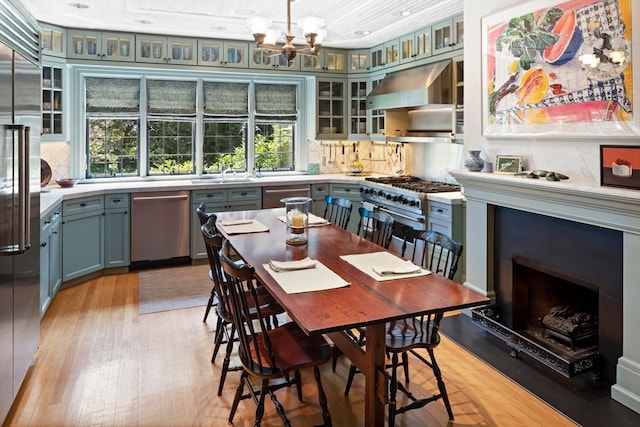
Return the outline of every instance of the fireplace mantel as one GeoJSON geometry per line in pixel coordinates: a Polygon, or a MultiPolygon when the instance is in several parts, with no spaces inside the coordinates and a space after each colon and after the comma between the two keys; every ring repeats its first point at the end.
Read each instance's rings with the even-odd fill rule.
{"type": "Polygon", "coordinates": [[[640,275],[640,263],[637,256],[640,252],[640,191],[575,183],[570,180],[556,182],[509,175],[477,173],[464,171],[450,171],[451,175],[462,185],[466,203],[466,280],[465,285],[493,298],[493,206],[501,206],[621,231],[623,236],[623,355],[618,360],[615,383],[610,390],[613,399],[640,413],[640,342],[637,338],[637,328],[640,322],[640,275]]]}

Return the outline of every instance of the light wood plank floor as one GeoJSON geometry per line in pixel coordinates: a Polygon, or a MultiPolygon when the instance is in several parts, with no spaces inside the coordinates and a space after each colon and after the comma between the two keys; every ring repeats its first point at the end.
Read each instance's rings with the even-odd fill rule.
{"type": "MultiPolygon", "coordinates": [[[[203,307],[142,315],[138,315],[138,273],[102,277],[59,292],[42,322],[41,342],[36,361],[4,426],[224,426],[239,376],[238,372],[229,373],[222,398],[216,392],[222,357],[220,353],[216,364],[210,364],[215,316],[211,316],[206,324],[202,322],[203,307]]],[[[436,353],[444,375],[456,420],[450,424],[441,400],[399,416],[396,424],[401,426],[574,426],[573,422],[448,339],[444,339],[436,353]]],[[[363,377],[357,376],[349,397],[343,396],[348,360],[341,358],[335,373],[327,366],[323,369],[322,378],[335,427],[363,425],[363,377]]],[[[303,378],[305,402],[299,405],[294,389],[279,390],[278,395],[293,426],[312,426],[322,421],[315,393],[315,384],[309,372],[303,378]]],[[[419,395],[429,395],[436,391],[430,371],[413,359],[411,389],[419,395]]],[[[236,426],[252,426],[255,405],[248,399],[242,402],[234,421],[236,426]]],[[[282,425],[269,399],[263,425],[268,427],[282,425]]]]}

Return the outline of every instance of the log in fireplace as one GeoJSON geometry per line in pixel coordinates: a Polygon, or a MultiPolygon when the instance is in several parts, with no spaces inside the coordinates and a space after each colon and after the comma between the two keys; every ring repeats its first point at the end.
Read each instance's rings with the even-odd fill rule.
{"type": "Polygon", "coordinates": [[[614,383],[616,362],[622,351],[622,232],[497,206],[494,213],[494,283],[497,304],[472,311],[472,318],[485,329],[506,342],[515,357],[521,351],[566,377],[589,372],[609,383],[614,383]]]}

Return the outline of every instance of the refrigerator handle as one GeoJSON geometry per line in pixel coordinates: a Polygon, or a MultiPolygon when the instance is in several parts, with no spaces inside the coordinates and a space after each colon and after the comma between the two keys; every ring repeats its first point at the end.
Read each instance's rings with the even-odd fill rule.
{"type": "Polygon", "coordinates": [[[30,154],[29,149],[30,127],[18,124],[8,125],[9,130],[18,131],[18,230],[19,234],[17,244],[12,252],[17,254],[23,253],[31,247],[30,237],[31,232],[30,227],[30,202],[29,159],[30,154]]]}

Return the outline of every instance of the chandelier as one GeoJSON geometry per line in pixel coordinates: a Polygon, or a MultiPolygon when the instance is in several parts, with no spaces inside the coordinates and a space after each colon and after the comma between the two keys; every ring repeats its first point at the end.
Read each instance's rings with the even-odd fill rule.
{"type": "Polygon", "coordinates": [[[326,30],[323,29],[324,23],[323,19],[311,16],[302,18],[298,21],[298,26],[302,28],[307,45],[303,46],[296,46],[292,43],[295,37],[292,33],[291,28],[291,0],[286,0],[287,6],[287,32],[285,36],[286,42],[282,45],[277,45],[276,40],[279,35],[276,31],[270,29],[272,22],[270,19],[262,17],[252,17],[248,20],[248,24],[251,28],[255,42],[259,48],[273,54],[280,54],[290,62],[298,55],[317,56],[320,48],[322,39],[326,34],[326,30]]]}

